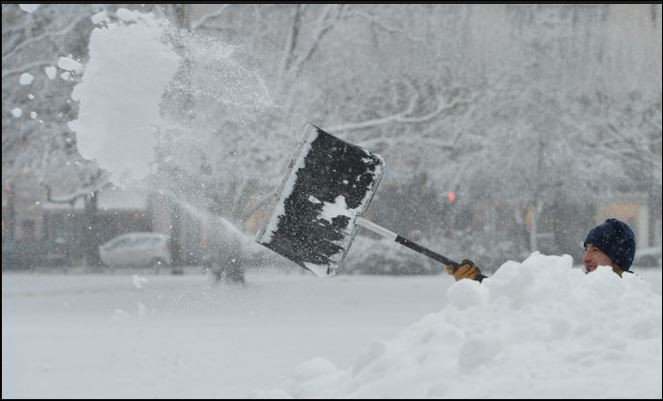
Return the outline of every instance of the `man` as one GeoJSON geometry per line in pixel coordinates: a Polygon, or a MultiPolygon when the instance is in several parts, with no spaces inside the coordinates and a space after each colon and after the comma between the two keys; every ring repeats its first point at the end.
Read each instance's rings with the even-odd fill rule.
{"type": "Polygon", "coordinates": [[[600,225],[591,230],[588,234],[583,244],[584,245],[583,262],[586,273],[592,272],[600,265],[608,266],[612,267],[613,271],[621,277],[623,272],[627,272],[631,273],[630,268],[634,258],[636,245],[634,233],[627,224],[614,218],[610,218],[600,225]]]}
{"type": "MultiPolygon", "coordinates": [[[[631,228],[625,223],[614,218],[609,218],[604,223],[593,228],[587,235],[583,244],[584,250],[582,259],[586,273],[592,272],[599,266],[608,266],[621,277],[623,272],[631,273],[630,268],[635,255],[635,237],[631,228]]],[[[458,266],[447,265],[446,269],[449,274],[453,275],[456,281],[464,278],[481,281],[486,277],[472,261],[466,259],[458,266]]]]}

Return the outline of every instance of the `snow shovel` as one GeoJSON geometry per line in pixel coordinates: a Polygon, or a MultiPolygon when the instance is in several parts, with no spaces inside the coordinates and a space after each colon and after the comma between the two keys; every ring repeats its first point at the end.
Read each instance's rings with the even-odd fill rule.
{"type": "Polygon", "coordinates": [[[459,264],[441,255],[390,231],[362,217],[374,195],[384,171],[384,161],[382,157],[365,149],[342,140],[307,122],[303,139],[299,144],[276,196],[276,203],[271,216],[256,235],[257,242],[321,277],[334,275],[340,266],[352,243],[359,225],[447,265],[459,266],[459,264]]]}

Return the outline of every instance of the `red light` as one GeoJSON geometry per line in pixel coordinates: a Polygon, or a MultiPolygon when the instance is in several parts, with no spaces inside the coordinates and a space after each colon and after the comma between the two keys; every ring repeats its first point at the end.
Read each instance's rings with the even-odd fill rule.
{"type": "Polygon", "coordinates": [[[451,192],[448,194],[448,198],[449,202],[455,202],[457,198],[456,194],[455,192],[451,192]]]}

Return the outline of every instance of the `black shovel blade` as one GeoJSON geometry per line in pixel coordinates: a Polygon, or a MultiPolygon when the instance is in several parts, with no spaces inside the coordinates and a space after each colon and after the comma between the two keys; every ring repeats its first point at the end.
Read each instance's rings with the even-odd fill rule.
{"type": "Polygon", "coordinates": [[[289,165],[289,170],[278,191],[276,204],[269,220],[256,236],[256,241],[314,273],[318,276],[331,276],[340,267],[356,233],[356,218],[363,215],[373,197],[384,171],[384,161],[381,156],[342,140],[312,125],[307,123],[304,138],[289,165]]]}

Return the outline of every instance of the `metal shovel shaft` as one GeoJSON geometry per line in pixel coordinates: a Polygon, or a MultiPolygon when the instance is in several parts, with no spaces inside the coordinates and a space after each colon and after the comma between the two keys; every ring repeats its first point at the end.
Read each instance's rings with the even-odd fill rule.
{"type": "Polygon", "coordinates": [[[390,231],[362,217],[357,217],[356,222],[357,224],[386,238],[388,238],[417,252],[427,256],[446,265],[451,265],[455,267],[460,265],[456,262],[451,260],[442,255],[390,231]]]}

